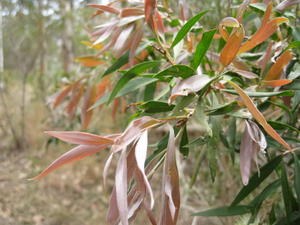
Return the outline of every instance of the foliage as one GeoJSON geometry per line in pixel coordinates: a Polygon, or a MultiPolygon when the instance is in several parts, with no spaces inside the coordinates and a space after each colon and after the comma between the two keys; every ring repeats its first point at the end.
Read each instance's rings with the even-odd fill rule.
{"type": "MultiPolygon", "coordinates": [[[[293,11],[297,14],[298,8],[293,8],[297,1],[284,1],[274,7],[272,1],[243,1],[232,14],[233,16],[222,18],[217,27],[202,27],[202,18],[208,17],[211,12],[203,11],[188,19],[188,11],[186,1],[180,0],[178,6],[174,8],[168,1],[145,0],[126,3],[111,2],[107,5],[94,4],[88,5],[96,10],[92,17],[96,18],[108,15],[110,20],[96,26],[96,30],[89,33],[91,40],[84,43],[97,51],[96,55],[78,57],[76,61],[91,70],[99,66],[104,72],[96,77],[81,77],[70,82],[58,92],[53,101],[53,107],[57,107],[64,101],[68,101],[66,111],[71,116],[75,114],[79,101],[83,100],[81,115],[82,128],[86,130],[92,119],[92,115],[95,109],[115,101],[112,111],[113,117],[121,102],[129,101],[129,106],[132,111],[127,128],[121,133],[102,136],[76,131],[48,131],[47,134],[78,146],[61,156],[40,174],[32,179],[39,179],[61,166],[110,148],[110,154],[103,171],[104,185],[113,158],[118,156],[114,186],[111,193],[107,218],[108,223],[127,225],[140,208],[144,210],[152,224],[177,224],[180,208],[180,188],[183,184],[178,160],[184,160],[196,150],[190,146],[196,145],[201,154],[194,160],[195,174],[199,173],[198,159],[204,158],[207,162],[212,182],[217,179],[218,163],[224,152],[231,157],[233,164],[240,163],[241,179],[244,185],[230,205],[193,213],[193,216],[231,216],[250,214],[248,224],[256,222],[264,202],[268,201],[267,216],[260,218],[263,224],[298,224],[300,220],[299,177],[299,121],[300,93],[299,36],[293,22],[294,18],[293,11]],[[161,211],[158,218],[154,213],[155,198],[150,181],[162,165],[161,211]],[[156,150],[148,154],[150,147],[148,137],[150,133],[154,136],[155,129],[167,127],[168,135],[162,138],[155,146],[156,150]],[[189,128],[195,124],[201,125],[201,132],[196,132],[196,139],[189,141],[193,135],[189,128]],[[110,54],[113,64],[108,64],[104,54],[110,54]]],[[[197,175],[193,175],[191,187],[194,183],[197,175]]]]}

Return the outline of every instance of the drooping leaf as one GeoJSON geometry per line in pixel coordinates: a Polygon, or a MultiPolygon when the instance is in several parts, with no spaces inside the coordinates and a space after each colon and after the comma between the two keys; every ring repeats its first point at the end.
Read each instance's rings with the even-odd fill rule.
{"type": "Polygon", "coordinates": [[[296,193],[298,205],[300,208],[300,162],[298,157],[294,152],[294,188],[296,193]]]}
{"type": "Polygon", "coordinates": [[[211,30],[203,33],[201,41],[197,44],[196,50],[194,54],[193,60],[191,64],[192,68],[193,68],[196,70],[201,63],[203,58],[205,55],[210,46],[213,39],[214,35],[216,32],[216,30],[211,30]]]}
{"type": "Polygon", "coordinates": [[[119,159],[116,171],[115,178],[116,198],[117,205],[119,213],[120,220],[122,224],[123,225],[128,225],[128,208],[127,191],[128,187],[127,174],[127,167],[126,152],[126,148],[124,148],[121,153],[120,159],[119,159]]]}
{"type": "Polygon", "coordinates": [[[131,122],[126,129],[120,136],[116,138],[113,146],[112,147],[112,152],[117,152],[121,150],[127,146],[138,137],[140,136],[143,131],[159,124],[163,123],[163,121],[147,116],[145,116],[131,122]]]}
{"type": "Polygon", "coordinates": [[[234,72],[248,79],[254,79],[258,78],[257,74],[253,73],[254,72],[239,69],[235,69],[235,68],[231,71],[234,72]]]}
{"type": "Polygon", "coordinates": [[[67,85],[63,90],[58,93],[54,99],[53,104],[53,108],[57,107],[63,100],[71,91],[73,87],[72,83],[71,85],[67,85]]]}
{"type": "Polygon", "coordinates": [[[187,157],[189,154],[189,147],[187,146],[189,142],[187,127],[186,125],[182,128],[183,130],[183,131],[180,142],[180,146],[179,149],[182,154],[187,157]]]}
{"type": "Polygon", "coordinates": [[[93,114],[93,110],[89,110],[90,107],[95,103],[96,97],[96,86],[94,85],[90,86],[89,86],[85,94],[82,105],[81,110],[81,120],[82,128],[85,129],[89,126],[93,114]]]}
{"type": "Polygon", "coordinates": [[[186,35],[195,24],[199,21],[201,17],[205,15],[208,11],[204,11],[200,13],[188,20],[178,32],[172,43],[171,48],[172,48],[180,42],[186,35]]]}
{"type": "Polygon", "coordinates": [[[137,168],[142,178],[142,182],[145,190],[143,191],[145,192],[147,191],[150,196],[151,201],[150,206],[152,209],[154,205],[154,198],[152,190],[149,182],[147,177],[145,173],[145,163],[147,155],[148,139],[147,134],[148,134],[146,129],[145,133],[144,131],[141,136],[136,145],[135,152],[135,158],[137,166],[137,168]]]}
{"type": "Polygon", "coordinates": [[[39,179],[46,176],[47,175],[51,172],[66,164],[68,164],[72,162],[77,161],[85,157],[96,153],[104,149],[110,145],[107,144],[104,144],[100,145],[80,145],[74,148],[62,155],[57,159],[51,163],[48,167],[37,176],[29,180],[34,180],[39,179]]]}
{"type": "MultiPolygon", "coordinates": [[[[250,97],[263,97],[280,96],[293,96],[294,94],[295,93],[291,90],[286,90],[284,91],[265,92],[259,92],[243,91],[250,97]]],[[[233,94],[238,95],[238,92],[234,90],[226,89],[222,89],[222,91],[233,94]]]]}
{"type": "Polygon", "coordinates": [[[259,128],[254,122],[245,120],[246,125],[245,130],[242,139],[240,147],[240,168],[243,184],[247,186],[249,179],[251,171],[251,166],[252,160],[255,160],[256,156],[256,154],[260,151],[264,152],[265,147],[266,149],[267,143],[266,145],[266,140],[263,133],[261,132],[259,128]]]}
{"type": "Polygon", "coordinates": [[[100,9],[100,10],[114,14],[118,14],[120,13],[118,9],[112,7],[107,5],[91,4],[89,4],[87,5],[93,8],[100,9]]]}
{"type": "Polygon", "coordinates": [[[194,216],[206,216],[204,217],[216,216],[220,217],[225,216],[233,216],[246,214],[251,212],[251,207],[243,205],[237,205],[233,206],[228,206],[216,208],[200,212],[192,214],[194,216]]]}
{"type": "Polygon", "coordinates": [[[280,163],[282,159],[282,158],[281,154],[280,156],[277,156],[271,160],[265,165],[261,168],[259,173],[257,172],[251,177],[247,185],[242,188],[237,195],[231,204],[233,206],[238,204],[243,200],[253,191],[273,172],[277,167],[280,163]]]}
{"type": "Polygon", "coordinates": [[[249,111],[252,115],[259,123],[269,135],[282,145],[289,150],[291,150],[291,148],[287,142],[281,138],[281,137],[267,122],[265,118],[257,108],[249,96],[237,85],[234,82],[230,81],[229,80],[230,85],[238,92],[245,105],[246,105],[249,111]]]}
{"type": "Polygon", "coordinates": [[[173,127],[169,126],[169,137],[168,144],[165,161],[164,165],[163,180],[163,193],[162,206],[162,210],[160,218],[160,224],[171,224],[175,225],[177,222],[180,205],[179,177],[176,163],[175,146],[175,139],[173,127]]]}
{"type": "Polygon", "coordinates": [[[96,135],[88,133],[75,131],[45,131],[46,134],[50,135],[59,139],[63,141],[68,142],[73,144],[86,145],[95,145],[108,144],[112,144],[114,143],[113,139],[107,137],[103,137],[96,135]]]}

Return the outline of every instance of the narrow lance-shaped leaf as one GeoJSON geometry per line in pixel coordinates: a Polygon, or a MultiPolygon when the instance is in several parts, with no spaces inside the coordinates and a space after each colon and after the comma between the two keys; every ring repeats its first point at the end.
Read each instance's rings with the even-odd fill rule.
{"type": "Polygon", "coordinates": [[[176,163],[175,144],[175,139],[174,132],[173,128],[169,125],[169,137],[168,144],[165,161],[164,165],[163,180],[163,194],[162,207],[162,211],[160,219],[160,224],[165,224],[176,225],[177,222],[180,205],[179,179],[177,167],[176,163]]]}
{"type": "Polygon", "coordinates": [[[260,169],[260,173],[256,172],[250,179],[248,185],[244,186],[239,192],[234,200],[231,204],[232,206],[238,204],[243,200],[265,180],[277,167],[280,163],[282,159],[282,158],[281,154],[280,156],[277,156],[271,160],[265,165],[260,169]]]}
{"type": "Polygon", "coordinates": [[[216,208],[200,212],[192,214],[194,215],[192,216],[203,216],[207,217],[216,216],[220,217],[225,216],[233,216],[246,214],[251,212],[251,206],[237,205],[235,206],[228,206],[216,208]]]}
{"type": "Polygon", "coordinates": [[[240,149],[240,169],[242,177],[243,184],[247,186],[249,179],[251,171],[251,166],[252,160],[256,160],[256,156],[259,151],[263,152],[267,145],[266,140],[263,133],[261,132],[259,128],[254,122],[245,120],[246,125],[245,130],[242,139],[240,149]]]}
{"type": "Polygon", "coordinates": [[[292,51],[288,50],[286,51],[280,55],[276,61],[272,66],[265,77],[264,80],[268,81],[275,80],[279,79],[283,71],[283,70],[288,64],[292,59],[293,58],[293,54],[292,51]]]}
{"type": "Polygon", "coordinates": [[[157,65],[161,62],[158,61],[148,61],[138,64],[126,72],[120,79],[117,83],[112,91],[110,96],[108,102],[110,102],[115,98],[118,93],[126,84],[126,83],[139,74],[147,70],[148,69],[157,65]]]}
{"type": "Polygon", "coordinates": [[[272,35],[276,31],[280,24],[285,23],[289,20],[288,19],[283,17],[279,17],[272,19],[274,20],[269,21],[272,10],[272,4],[269,4],[266,11],[260,27],[256,32],[250,39],[243,43],[239,51],[239,54],[248,51],[264,41],[272,35]]]}
{"type": "Polygon", "coordinates": [[[210,46],[213,39],[214,33],[215,35],[216,30],[213,30],[209,31],[203,33],[201,41],[198,44],[195,51],[194,56],[192,63],[192,68],[194,68],[196,70],[201,63],[203,58],[205,55],[209,47],[210,46]]]}
{"type": "Polygon", "coordinates": [[[178,32],[173,42],[172,43],[171,48],[172,48],[180,42],[190,30],[202,16],[203,16],[209,11],[204,11],[202,12],[188,20],[178,32]]]}
{"type": "Polygon", "coordinates": [[[103,149],[104,149],[110,145],[107,144],[104,144],[100,145],[80,145],[72,149],[61,156],[49,165],[49,167],[47,168],[37,176],[29,180],[34,180],[39,179],[47,175],[51,172],[66,164],[68,164],[72,162],[77,161],[85,157],[96,153],[103,149]]]}
{"type": "Polygon", "coordinates": [[[113,139],[92,134],[83,132],[73,131],[45,131],[45,133],[52,136],[60,139],[60,140],[74,144],[85,145],[95,145],[108,144],[112,144],[114,143],[113,139]]]}
{"type": "Polygon", "coordinates": [[[115,177],[116,197],[117,204],[120,218],[122,225],[128,225],[128,211],[127,190],[128,186],[127,179],[127,166],[126,153],[126,149],[127,148],[123,149],[117,166],[115,177]]]}
{"type": "Polygon", "coordinates": [[[280,87],[288,84],[292,82],[292,80],[284,79],[282,80],[264,80],[263,83],[265,86],[277,87],[280,87]]]}
{"type": "Polygon", "coordinates": [[[235,29],[228,39],[225,45],[220,54],[220,62],[224,65],[222,66],[227,66],[233,61],[236,56],[238,52],[245,35],[244,29],[241,24],[241,26],[235,29]]]}
{"type": "Polygon", "coordinates": [[[231,81],[228,81],[232,87],[236,90],[246,106],[255,119],[257,120],[267,133],[286,148],[289,150],[291,150],[291,148],[287,142],[281,138],[281,137],[267,122],[265,118],[257,108],[251,99],[238,85],[231,81]]]}
{"type": "Polygon", "coordinates": [[[53,102],[53,108],[57,107],[68,94],[69,94],[73,87],[73,84],[71,84],[67,86],[61,91],[57,94],[53,102]]]}
{"type": "Polygon", "coordinates": [[[114,14],[118,14],[120,13],[118,9],[112,7],[107,5],[91,4],[89,4],[87,5],[93,8],[100,9],[100,10],[114,14]]]}
{"type": "Polygon", "coordinates": [[[87,128],[91,120],[93,114],[93,110],[89,110],[89,109],[94,103],[96,99],[96,86],[94,85],[89,87],[88,88],[84,97],[82,106],[81,111],[81,118],[82,128],[85,129],[87,128]]]}
{"type": "Polygon", "coordinates": [[[148,139],[147,134],[147,130],[143,132],[139,140],[136,145],[135,152],[135,158],[137,166],[139,172],[142,176],[143,182],[145,187],[147,191],[150,196],[151,201],[150,205],[151,209],[154,205],[154,198],[152,190],[149,182],[147,177],[145,173],[145,163],[147,155],[148,139]]]}

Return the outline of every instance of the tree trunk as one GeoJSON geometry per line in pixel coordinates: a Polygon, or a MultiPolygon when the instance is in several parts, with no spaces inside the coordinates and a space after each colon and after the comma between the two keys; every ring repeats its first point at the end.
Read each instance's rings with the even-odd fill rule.
{"type": "Polygon", "coordinates": [[[62,47],[63,67],[64,73],[68,74],[71,70],[73,58],[74,57],[73,52],[73,44],[72,37],[73,31],[72,14],[73,4],[73,0],[64,0],[60,2],[63,15],[63,28],[62,47]]]}

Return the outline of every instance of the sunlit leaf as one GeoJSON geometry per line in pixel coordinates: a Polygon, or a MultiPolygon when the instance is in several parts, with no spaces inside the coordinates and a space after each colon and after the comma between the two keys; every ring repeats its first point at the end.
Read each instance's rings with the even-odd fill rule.
{"type": "Polygon", "coordinates": [[[120,13],[118,9],[112,7],[107,5],[91,4],[89,4],[87,5],[93,8],[100,9],[100,10],[114,14],[118,14],[120,13]]]}
{"type": "Polygon", "coordinates": [[[191,93],[195,93],[202,89],[204,87],[211,81],[211,78],[205,75],[195,75],[183,80],[179,80],[176,85],[172,90],[171,97],[170,95],[169,102],[171,102],[178,96],[186,96],[191,93]]]}
{"type": "Polygon", "coordinates": [[[281,138],[281,137],[267,122],[265,118],[257,108],[249,96],[237,85],[234,82],[230,81],[229,80],[230,85],[236,90],[243,101],[243,102],[247,107],[249,111],[252,115],[259,123],[269,135],[282,145],[289,150],[291,150],[291,148],[287,142],[281,138]]]}
{"type": "Polygon", "coordinates": [[[108,144],[112,144],[115,142],[111,139],[106,137],[103,137],[96,135],[88,133],[76,131],[45,131],[45,133],[52,136],[60,139],[60,140],[74,144],[85,145],[93,145],[108,144]]]}
{"type": "Polygon", "coordinates": [[[229,37],[225,45],[220,54],[220,62],[224,65],[222,66],[227,66],[233,61],[237,54],[239,50],[245,34],[244,29],[241,25],[240,27],[236,28],[235,29],[231,35],[229,37]]]}
{"type": "Polygon", "coordinates": [[[77,161],[85,157],[96,153],[104,149],[110,145],[107,144],[104,144],[100,145],[80,145],[72,149],[61,156],[49,165],[49,167],[47,168],[37,176],[33,178],[30,179],[33,180],[39,179],[47,175],[51,172],[66,164],[76,161],[77,161]]]}
{"type": "Polygon", "coordinates": [[[197,44],[196,51],[195,51],[193,60],[191,64],[192,66],[192,68],[197,69],[200,64],[201,64],[202,60],[211,44],[212,41],[216,30],[212,30],[203,33],[201,41],[197,44]]]}
{"type": "Polygon", "coordinates": [[[278,57],[276,61],[272,66],[265,77],[264,80],[268,81],[275,80],[279,79],[283,71],[283,70],[292,59],[293,57],[293,53],[289,50],[287,50],[278,57]]]}
{"type": "MultiPolygon", "coordinates": [[[[294,94],[295,93],[291,90],[285,90],[287,91],[282,91],[266,92],[259,92],[243,91],[250,97],[263,97],[280,96],[293,96],[294,94]]],[[[234,90],[226,89],[222,89],[222,91],[233,94],[238,95],[238,92],[234,90]]]]}
{"type": "Polygon", "coordinates": [[[205,15],[208,11],[204,11],[200,13],[188,20],[178,32],[172,43],[171,48],[172,48],[180,42],[186,35],[195,24],[199,21],[201,17],[205,15]]]}

